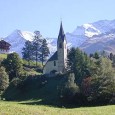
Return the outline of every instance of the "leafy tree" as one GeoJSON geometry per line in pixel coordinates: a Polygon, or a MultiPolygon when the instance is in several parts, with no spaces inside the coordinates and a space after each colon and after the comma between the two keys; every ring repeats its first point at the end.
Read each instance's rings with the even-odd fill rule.
{"type": "Polygon", "coordinates": [[[0,91],[3,91],[8,87],[9,83],[9,78],[6,72],[5,73],[5,68],[4,67],[0,67],[0,91]]]}
{"type": "Polygon", "coordinates": [[[91,77],[93,78],[88,79],[88,80],[87,82],[85,78],[84,82],[82,82],[86,88],[84,88],[84,93],[86,89],[87,91],[87,93],[85,93],[89,98],[89,100],[99,104],[100,103],[108,103],[111,99],[114,94],[115,90],[115,82],[114,69],[113,69],[111,60],[109,60],[109,59],[105,57],[101,57],[98,61],[97,59],[98,63],[98,64],[96,63],[98,68],[96,73],[91,77]]]}
{"type": "Polygon", "coordinates": [[[109,103],[109,102],[112,98],[114,94],[115,90],[115,77],[111,76],[102,76],[104,75],[100,76],[96,76],[96,75],[92,78],[90,86],[91,91],[90,89],[90,93],[89,97],[90,101],[93,101],[96,105],[96,103],[98,104],[102,103],[100,104],[104,104],[109,103]]]}
{"type": "Polygon", "coordinates": [[[3,60],[2,64],[6,69],[6,71],[9,75],[10,82],[14,77],[19,77],[20,76],[23,69],[22,68],[22,61],[17,53],[10,53],[12,54],[8,54],[6,59],[3,60]]]}
{"type": "Polygon", "coordinates": [[[50,53],[49,48],[48,48],[46,39],[43,39],[41,49],[41,54],[40,59],[42,62],[42,66],[43,64],[43,62],[47,60],[46,59],[50,53]]]}
{"type": "Polygon", "coordinates": [[[98,69],[99,67],[97,74],[99,76],[103,76],[101,75],[106,76],[114,76],[114,70],[112,66],[112,61],[105,57],[103,57],[99,59],[98,62],[98,69]]]}
{"type": "Polygon", "coordinates": [[[35,59],[36,63],[36,67],[37,66],[37,62],[40,60],[41,50],[40,49],[42,45],[42,41],[40,32],[38,31],[33,32],[35,33],[35,36],[33,42],[33,55],[35,59]]]}
{"type": "Polygon", "coordinates": [[[76,93],[79,92],[79,88],[74,81],[75,79],[74,74],[73,73],[69,73],[69,75],[66,75],[62,80],[58,88],[59,92],[60,99],[65,102],[70,103],[72,103],[72,99],[73,100],[76,93]]]}
{"type": "Polygon", "coordinates": [[[31,54],[33,54],[32,43],[33,42],[27,41],[25,42],[25,46],[22,50],[24,51],[22,51],[23,59],[27,60],[29,65],[30,65],[30,61],[33,59],[33,55],[31,54]]]}

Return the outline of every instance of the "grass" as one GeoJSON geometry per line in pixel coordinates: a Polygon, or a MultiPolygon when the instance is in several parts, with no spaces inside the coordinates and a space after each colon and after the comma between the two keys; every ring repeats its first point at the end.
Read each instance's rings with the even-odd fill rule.
{"type": "Polygon", "coordinates": [[[6,59],[7,58],[7,54],[0,54],[0,60],[6,59]]]}
{"type": "Polygon", "coordinates": [[[104,106],[94,107],[85,107],[77,108],[67,109],[63,107],[63,108],[54,107],[50,106],[40,105],[34,105],[26,104],[31,102],[33,101],[28,101],[16,102],[0,101],[0,115],[115,115],[115,105],[104,106]]]}
{"type": "Polygon", "coordinates": [[[38,79],[34,78],[36,79],[31,79],[26,81],[26,87],[23,88],[25,88],[24,91],[21,91],[19,90],[15,87],[8,87],[4,94],[3,98],[5,98],[7,100],[23,101],[32,99],[35,100],[42,100],[40,101],[36,101],[29,104],[33,105],[35,104],[39,105],[41,104],[43,105],[58,106],[60,105],[58,98],[58,94],[57,87],[60,82],[61,77],[60,79],[60,77],[50,78],[50,79],[42,77],[41,78],[39,77],[36,78],[38,79]]]}

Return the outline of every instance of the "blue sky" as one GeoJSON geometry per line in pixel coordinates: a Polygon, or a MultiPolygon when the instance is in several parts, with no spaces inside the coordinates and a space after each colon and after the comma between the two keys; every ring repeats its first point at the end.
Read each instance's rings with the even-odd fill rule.
{"type": "Polygon", "coordinates": [[[57,37],[58,35],[60,23],[60,22],[62,18],[65,33],[68,32],[72,32],[76,27],[81,25],[85,23],[94,22],[100,20],[104,20],[106,19],[111,20],[115,19],[115,0],[0,0],[0,37],[4,37],[8,35],[16,29],[19,29],[23,31],[29,31],[34,32],[35,30],[39,30],[44,37],[57,37]]]}

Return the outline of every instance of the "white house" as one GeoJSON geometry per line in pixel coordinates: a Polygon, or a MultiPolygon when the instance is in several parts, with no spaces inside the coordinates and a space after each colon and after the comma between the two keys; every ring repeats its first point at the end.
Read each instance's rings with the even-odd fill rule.
{"type": "Polygon", "coordinates": [[[65,72],[67,64],[66,61],[67,63],[67,45],[66,36],[65,36],[62,24],[62,21],[61,23],[59,33],[57,43],[57,50],[52,56],[46,63],[43,70],[43,74],[49,74],[55,72],[61,72],[61,73],[65,72]]]}

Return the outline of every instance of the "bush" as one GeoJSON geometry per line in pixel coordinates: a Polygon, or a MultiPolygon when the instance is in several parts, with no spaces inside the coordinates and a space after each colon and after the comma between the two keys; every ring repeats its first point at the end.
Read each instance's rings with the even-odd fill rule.
{"type": "Polygon", "coordinates": [[[5,73],[5,68],[4,67],[0,67],[0,91],[3,91],[8,87],[9,83],[9,78],[6,72],[5,73]]]}
{"type": "Polygon", "coordinates": [[[108,104],[109,102],[112,98],[115,91],[115,82],[114,77],[108,76],[110,77],[98,76],[100,77],[96,76],[93,78],[92,78],[90,86],[90,90],[91,89],[88,98],[89,96],[90,101],[94,104],[108,104]]]}
{"type": "Polygon", "coordinates": [[[13,87],[17,87],[22,81],[22,80],[18,78],[14,78],[10,83],[10,85],[15,86],[13,87]]]}
{"type": "Polygon", "coordinates": [[[21,59],[17,53],[11,53],[9,54],[8,54],[6,59],[3,60],[2,65],[6,68],[6,72],[7,72],[9,76],[9,80],[11,81],[14,77],[19,77],[21,74],[23,70],[22,64],[22,60],[21,59]]]}
{"type": "Polygon", "coordinates": [[[74,81],[75,79],[74,74],[73,73],[69,73],[69,75],[66,74],[62,80],[59,86],[58,87],[59,92],[59,96],[62,102],[67,103],[73,103],[73,100],[76,93],[79,92],[79,88],[74,81]]]}

